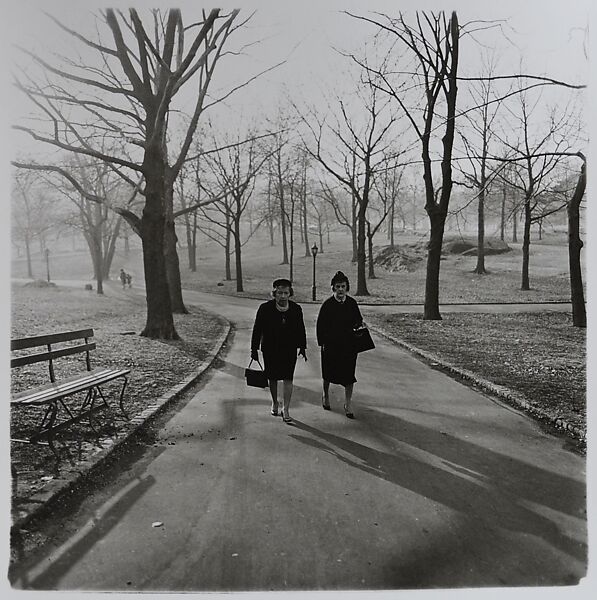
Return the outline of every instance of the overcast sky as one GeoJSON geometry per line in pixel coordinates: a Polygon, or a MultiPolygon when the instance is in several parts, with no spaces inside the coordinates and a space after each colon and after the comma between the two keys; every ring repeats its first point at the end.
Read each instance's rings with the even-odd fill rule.
{"type": "MultiPolygon", "coordinates": [[[[241,16],[248,16],[254,8],[257,12],[235,41],[262,41],[246,50],[246,55],[229,62],[231,66],[219,74],[238,81],[248,73],[255,73],[281,61],[286,63],[260,79],[230,103],[243,116],[272,110],[289,94],[294,97],[317,98],[323,89],[337,89],[349,62],[334,49],[359,53],[373,32],[373,28],[344,14],[343,9],[360,14],[375,10],[388,14],[395,14],[398,8],[408,14],[422,6],[421,2],[388,0],[371,0],[364,2],[332,0],[291,2],[284,0],[258,0],[251,2],[218,2],[220,6],[242,6],[241,16]]],[[[547,75],[576,83],[586,81],[590,67],[583,53],[583,45],[589,12],[589,0],[551,1],[528,0],[472,1],[456,0],[452,2],[429,2],[424,7],[446,7],[457,9],[460,23],[478,19],[492,20],[503,19],[508,21],[509,42],[486,33],[490,45],[495,44],[503,71],[517,68],[521,57],[528,72],[547,75]]],[[[90,32],[93,25],[92,13],[100,4],[91,2],[18,0],[4,7],[4,24],[12,41],[43,53],[56,49],[63,50],[67,37],[39,11],[40,6],[74,29],[90,32]]],[[[460,74],[478,71],[479,48],[469,40],[462,40],[460,74]]],[[[7,98],[12,113],[18,118],[28,103],[10,88],[7,98]]],[[[190,13],[203,3],[182,1],[175,4],[190,13]]],[[[136,6],[168,6],[162,2],[132,2],[136,6]]],[[[129,6],[130,2],[113,2],[112,5],[129,6]]],[[[7,62],[11,65],[14,52],[9,52],[7,62]]],[[[12,144],[21,145],[17,138],[12,144]]]]}

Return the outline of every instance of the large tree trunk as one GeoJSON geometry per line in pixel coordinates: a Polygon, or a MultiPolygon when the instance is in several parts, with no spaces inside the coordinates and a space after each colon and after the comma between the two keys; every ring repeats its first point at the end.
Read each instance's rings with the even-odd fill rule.
{"type": "Polygon", "coordinates": [[[195,250],[193,242],[193,227],[191,223],[190,216],[185,213],[184,218],[185,231],[187,246],[187,257],[189,270],[193,272],[196,271],[195,254],[195,250]]]}
{"type": "Polygon", "coordinates": [[[531,217],[531,210],[530,199],[525,199],[524,212],[524,219],[523,242],[522,248],[523,256],[522,267],[521,290],[526,291],[530,290],[529,269],[530,245],[531,217]]]}
{"type": "Polygon", "coordinates": [[[445,222],[445,214],[438,210],[430,212],[429,216],[430,222],[430,235],[428,248],[425,291],[424,314],[423,318],[426,320],[441,320],[441,315],[439,309],[439,286],[440,264],[445,222]]]}
{"type": "Polygon", "coordinates": [[[366,199],[362,199],[359,204],[359,208],[357,222],[358,231],[357,240],[357,286],[356,295],[361,296],[368,296],[369,294],[366,281],[366,218],[365,214],[366,210],[366,199]]]}
{"type": "Polygon", "coordinates": [[[232,281],[231,268],[231,257],[232,251],[231,247],[232,235],[232,225],[230,216],[227,210],[225,220],[226,218],[225,243],[225,277],[226,281],[232,281]]]}
{"type": "Polygon", "coordinates": [[[282,239],[282,250],[283,254],[282,261],[280,264],[284,265],[289,263],[287,234],[286,225],[287,218],[286,217],[285,200],[284,202],[283,191],[280,198],[281,227],[282,239]]]}
{"type": "Polygon", "coordinates": [[[352,222],[351,230],[352,244],[352,255],[351,262],[355,264],[358,260],[358,224],[357,205],[357,201],[354,192],[352,192],[351,220],[352,222]]]}
{"type": "Polygon", "coordinates": [[[583,286],[580,256],[583,243],[580,237],[580,204],[584,195],[586,186],[586,164],[583,162],[580,175],[572,198],[569,203],[567,208],[568,220],[568,247],[573,325],[577,327],[586,327],[586,310],[583,286]]]}
{"type": "Polygon", "coordinates": [[[196,209],[193,213],[193,218],[191,238],[190,242],[189,255],[189,267],[192,272],[196,272],[197,268],[197,212],[196,209]]]}
{"type": "Polygon", "coordinates": [[[506,187],[505,182],[502,189],[501,215],[500,216],[500,240],[505,242],[505,228],[506,216],[505,218],[506,212],[506,187]]]}
{"type": "Polygon", "coordinates": [[[164,249],[165,261],[172,312],[179,314],[189,314],[185,306],[182,295],[182,287],[180,271],[180,264],[177,249],[177,239],[173,211],[173,181],[166,186],[164,202],[165,206],[165,214],[164,249]]]}
{"type": "MultiPolygon", "coordinates": [[[[442,139],[443,153],[441,164],[441,180],[440,201],[436,205],[433,183],[429,150],[429,139],[427,135],[423,148],[424,176],[426,195],[426,203],[425,207],[430,220],[430,235],[427,264],[424,311],[424,319],[431,320],[441,320],[441,315],[439,309],[439,283],[441,259],[444,231],[453,184],[452,173],[452,154],[454,139],[456,115],[457,87],[457,74],[459,55],[459,26],[456,12],[452,12],[450,23],[450,33],[452,62],[447,77],[448,89],[446,95],[447,110],[446,129],[442,139]]],[[[430,130],[431,120],[426,125],[426,135],[430,130]]]]}
{"type": "Polygon", "coordinates": [[[159,144],[153,144],[146,149],[143,165],[146,183],[145,190],[145,203],[141,220],[141,233],[147,308],[146,323],[141,335],[145,337],[164,339],[179,339],[174,324],[166,268],[166,261],[164,252],[165,224],[164,206],[166,189],[165,180],[165,171],[166,163],[159,144]]]}
{"type": "Polygon", "coordinates": [[[244,292],[243,283],[242,261],[241,250],[241,240],[240,225],[240,221],[238,218],[234,220],[234,236],[233,234],[234,242],[235,261],[236,281],[236,292],[244,292]]]}
{"type": "Polygon", "coordinates": [[[374,237],[371,233],[371,228],[369,222],[367,222],[367,228],[368,258],[368,279],[375,279],[376,277],[374,268],[373,255],[373,237],[374,237]]]}
{"type": "Polygon", "coordinates": [[[481,188],[479,191],[478,206],[478,219],[477,252],[477,259],[476,266],[473,272],[477,274],[486,274],[485,263],[484,232],[485,233],[484,209],[485,201],[485,179],[482,175],[481,188]]]}

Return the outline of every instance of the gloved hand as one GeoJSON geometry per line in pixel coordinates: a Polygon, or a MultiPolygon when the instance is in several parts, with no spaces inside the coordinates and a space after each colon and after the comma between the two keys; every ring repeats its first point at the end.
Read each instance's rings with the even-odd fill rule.
{"type": "Polygon", "coordinates": [[[303,357],[305,361],[307,361],[306,350],[305,348],[301,348],[300,350],[299,348],[298,356],[302,356],[303,357]]]}
{"type": "Polygon", "coordinates": [[[259,359],[258,354],[258,350],[251,350],[251,354],[250,355],[252,360],[258,361],[259,359]]]}

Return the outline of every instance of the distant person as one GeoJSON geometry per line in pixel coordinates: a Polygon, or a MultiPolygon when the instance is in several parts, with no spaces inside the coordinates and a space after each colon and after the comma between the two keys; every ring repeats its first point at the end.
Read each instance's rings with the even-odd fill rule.
{"type": "Polygon", "coordinates": [[[120,271],[119,277],[122,284],[122,288],[125,289],[126,284],[127,280],[127,275],[124,270],[125,269],[121,268],[120,271]]]}
{"type": "Polygon", "coordinates": [[[354,299],[347,294],[350,288],[349,281],[346,275],[338,270],[331,280],[332,296],[322,303],[316,322],[317,341],[321,349],[321,363],[323,386],[322,405],[325,410],[331,410],[329,399],[329,388],[331,383],[343,385],[345,394],[344,411],[347,418],[354,419],[352,407],[353,386],[356,381],[355,375],[357,354],[354,344],[354,330],[363,324],[363,319],[357,303],[354,299]]]}
{"type": "Polygon", "coordinates": [[[132,286],[132,276],[130,273],[126,273],[126,281],[128,288],[131,288],[132,286]]]}
{"type": "Polygon", "coordinates": [[[278,381],[283,380],[283,408],[281,413],[284,422],[288,423],[292,422],[289,411],[293,388],[293,378],[297,357],[302,356],[306,362],[306,334],[302,309],[296,302],[289,300],[293,293],[291,282],[284,278],[273,281],[273,299],[260,305],[256,315],[251,338],[251,359],[258,360],[258,350],[261,348],[272,401],[271,412],[272,416],[278,416],[278,381]]]}

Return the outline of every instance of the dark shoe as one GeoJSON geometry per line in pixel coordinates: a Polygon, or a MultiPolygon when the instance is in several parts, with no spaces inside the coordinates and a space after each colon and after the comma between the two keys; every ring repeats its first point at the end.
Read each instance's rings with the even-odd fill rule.
{"type": "Polygon", "coordinates": [[[282,411],[282,418],[284,423],[292,423],[293,421],[293,420],[290,416],[286,414],[282,411]]]}
{"type": "Polygon", "coordinates": [[[271,415],[276,417],[279,416],[278,410],[278,406],[276,403],[275,407],[272,407],[270,411],[271,415]]]}
{"type": "Polygon", "coordinates": [[[354,419],[355,418],[353,413],[352,412],[348,412],[347,409],[346,405],[344,405],[345,416],[350,419],[354,419]]]}
{"type": "Polygon", "coordinates": [[[322,396],[322,406],[324,410],[331,410],[331,408],[329,402],[329,400],[326,404],[325,397],[322,396]]]}

